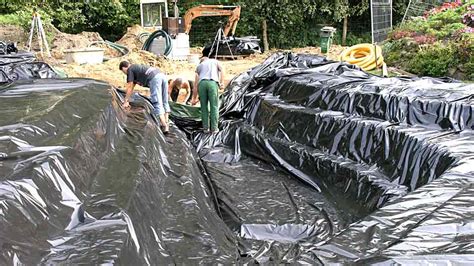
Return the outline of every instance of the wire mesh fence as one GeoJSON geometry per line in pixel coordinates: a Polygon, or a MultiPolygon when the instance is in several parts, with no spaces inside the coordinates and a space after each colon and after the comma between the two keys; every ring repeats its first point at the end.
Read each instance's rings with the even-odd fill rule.
{"type": "MultiPolygon", "coordinates": [[[[370,12],[368,11],[358,16],[349,17],[348,22],[348,32],[346,44],[349,46],[361,43],[366,43],[371,42],[371,27],[370,12]]],[[[341,22],[341,28],[342,24],[341,22]]],[[[342,32],[342,27],[341,31],[342,32]]]]}
{"type": "Polygon", "coordinates": [[[200,17],[193,20],[191,30],[189,34],[190,38],[190,45],[193,47],[202,47],[213,42],[218,31],[221,25],[227,21],[221,17],[200,17]]]}
{"type": "MultiPolygon", "coordinates": [[[[358,16],[350,16],[348,22],[348,28],[346,45],[351,45],[366,42],[382,42],[387,36],[393,26],[398,24],[407,18],[415,16],[421,16],[428,10],[445,2],[453,2],[455,1],[429,0],[418,0],[406,1],[407,4],[401,8],[397,4],[402,0],[372,0],[371,3],[372,8],[358,16]],[[392,8],[398,8],[395,12],[392,8]]],[[[313,20],[306,20],[307,28],[295,28],[293,31],[286,29],[283,35],[275,25],[269,24],[269,36],[272,47],[284,48],[287,46],[281,43],[281,38],[292,40],[296,38],[293,33],[301,35],[300,40],[294,42],[299,44],[303,42],[307,45],[319,45],[319,24],[336,27],[338,30],[335,37],[334,44],[341,44],[342,30],[342,22],[333,22],[319,17],[313,20]]],[[[219,28],[219,22],[226,23],[229,17],[222,17],[200,17],[193,20],[190,35],[190,43],[192,47],[202,47],[213,42],[219,28]]],[[[237,29],[236,36],[256,35],[261,38],[261,30],[259,25],[253,25],[250,31],[246,21],[240,23],[237,29]]]]}
{"type": "Polygon", "coordinates": [[[442,4],[443,3],[455,2],[455,0],[444,0],[446,1],[440,0],[411,0],[408,5],[408,7],[403,18],[402,23],[409,19],[413,17],[423,16],[425,12],[433,8],[442,4]]]}
{"type": "Polygon", "coordinates": [[[392,0],[371,0],[371,23],[372,39],[372,43],[379,43],[385,40],[392,28],[392,0]]]}

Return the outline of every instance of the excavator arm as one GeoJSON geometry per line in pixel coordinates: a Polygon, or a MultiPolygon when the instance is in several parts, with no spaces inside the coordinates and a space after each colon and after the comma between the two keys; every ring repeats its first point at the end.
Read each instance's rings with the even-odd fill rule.
{"type": "Polygon", "coordinates": [[[189,34],[192,26],[192,22],[194,18],[201,17],[226,16],[230,16],[229,17],[228,21],[224,29],[224,34],[226,38],[229,34],[234,35],[235,33],[237,24],[240,18],[241,6],[234,6],[212,5],[200,5],[192,8],[187,11],[184,17],[185,27],[185,33],[189,34]]]}

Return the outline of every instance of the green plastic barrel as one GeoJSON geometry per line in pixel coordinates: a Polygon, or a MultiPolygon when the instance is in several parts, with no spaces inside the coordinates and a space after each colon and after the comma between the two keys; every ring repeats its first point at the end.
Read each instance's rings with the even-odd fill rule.
{"type": "Polygon", "coordinates": [[[334,33],[336,30],[335,28],[329,27],[323,27],[320,32],[320,42],[321,52],[325,54],[329,51],[332,44],[332,41],[334,33]]]}

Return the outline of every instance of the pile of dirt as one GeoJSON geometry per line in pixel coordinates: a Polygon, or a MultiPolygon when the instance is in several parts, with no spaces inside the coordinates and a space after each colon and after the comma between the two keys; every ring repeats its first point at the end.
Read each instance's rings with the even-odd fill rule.
{"type": "Polygon", "coordinates": [[[135,25],[127,28],[127,32],[125,34],[117,43],[123,45],[127,47],[132,51],[138,51],[142,49],[143,44],[139,39],[139,35],[142,33],[151,31],[147,30],[139,25],[135,25]]]}
{"type": "MultiPolygon", "coordinates": [[[[120,62],[126,60],[134,64],[142,64],[157,67],[170,78],[175,78],[179,77],[191,80],[194,79],[196,65],[185,61],[171,61],[155,55],[146,51],[140,50],[137,52],[131,52],[126,56],[117,58],[113,58],[101,64],[93,65],[62,64],[55,60],[45,60],[50,64],[63,71],[70,77],[79,77],[96,79],[105,81],[117,87],[124,87],[125,83],[125,76],[118,68],[120,62]]],[[[246,59],[229,61],[220,61],[226,71],[226,80],[229,81],[235,76],[255,66],[264,61],[264,56],[257,56],[246,59]]],[[[149,95],[149,89],[137,86],[137,91],[145,96],[149,95]]]]}
{"type": "Polygon", "coordinates": [[[124,75],[118,68],[119,64],[122,60],[126,60],[132,63],[137,64],[142,64],[154,66],[158,66],[160,63],[155,55],[145,51],[141,51],[137,53],[131,53],[126,56],[118,58],[113,58],[101,64],[89,65],[67,64],[59,66],[67,73],[69,77],[84,77],[97,79],[106,81],[116,86],[123,86],[124,80],[124,75]]]}
{"type": "MultiPolygon", "coordinates": [[[[337,61],[341,60],[339,58],[339,57],[343,50],[348,47],[337,45],[332,45],[329,51],[325,56],[329,59],[337,61]]],[[[292,52],[299,53],[305,53],[323,55],[321,52],[321,48],[319,47],[306,47],[302,48],[296,48],[292,49],[292,52]]]]}
{"type": "Polygon", "coordinates": [[[94,47],[101,48],[105,50],[104,53],[104,57],[107,58],[113,58],[122,56],[122,53],[118,51],[117,50],[110,47],[107,44],[103,43],[95,43],[91,46],[94,47]]]}
{"type": "MultiPolygon", "coordinates": [[[[126,60],[133,64],[140,64],[152,66],[162,69],[170,69],[169,63],[166,59],[159,58],[155,55],[146,51],[140,51],[136,52],[132,52],[126,56],[111,59],[101,64],[91,65],[65,64],[58,64],[58,62],[53,60],[46,62],[50,63],[60,70],[64,71],[69,77],[74,77],[89,78],[106,81],[116,87],[124,87],[126,82],[124,74],[120,71],[118,67],[121,61],[126,60]]],[[[145,95],[149,95],[148,89],[137,86],[137,91],[145,95]]]]}
{"type": "Polygon", "coordinates": [[[95,32],[82,32],[78,34],[69,34],[58,31],[55,35],[53,40],[50,46],[51,48],[51,52],[52,56],[58,59],[64,58],[64,51],[71,49],[79,49],[88,47],[92,42],[97,41],[103,41],[103,40],[99,33],[95,32]]]}
{"type": "Polygon", "coordinates": [[[19,26],[15,25],[1,25],[0,28],[0,41],[7,42],[13,42],[18,44],[18,47],[23,47],[27,42],[27,38],[28,38],[27,34],[23,28],[19,26]]]}
{"type": "Polygon", "coordinates": [[[193,54],[202,55],[202,53],[203,47],[191,47],[190,50],[190,54],[193,54]]]}

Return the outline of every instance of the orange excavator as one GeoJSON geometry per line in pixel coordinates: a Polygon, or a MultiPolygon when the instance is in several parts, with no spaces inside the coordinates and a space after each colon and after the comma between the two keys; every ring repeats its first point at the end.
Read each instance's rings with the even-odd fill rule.
{"type": "Polygon", "coordinates": [[[192,22],[194,18],[200,17],[223,16],[229,16],[228,21],[223,30],[224,32],[224,37],[233,36],[235,33],[237,24],[240,18],[241,8],[240,6],[235,6],[213,5],[202,5],[191,8],[187,11],[184,17],[185,29],[185,33],[189,34],[192,26],[192,22]]]}

